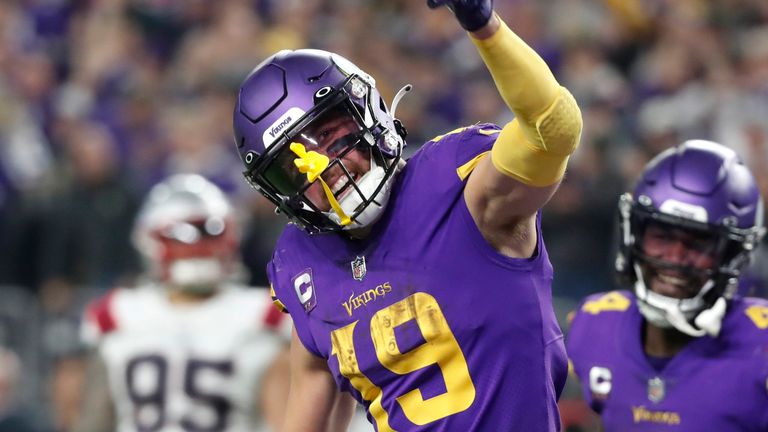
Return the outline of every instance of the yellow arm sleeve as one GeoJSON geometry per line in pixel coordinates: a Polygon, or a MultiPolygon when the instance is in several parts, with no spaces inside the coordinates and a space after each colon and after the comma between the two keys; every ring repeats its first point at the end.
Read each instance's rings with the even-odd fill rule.
{"type": "Polygon", "coordinates": [[[489,70],[503,99],[516,116],[515,120],[506,125],[493,147],[491,156],[496,169],[525,183],[536,186],[546,186],[556,183],[563,176],[569,155],[573,152],[578,144],[582,127],[581,114],[574,98],[565,88],[561,87],[542,58],[502,22],[500,28],[492,37],[482,40],[472,39],[489,70]]]}

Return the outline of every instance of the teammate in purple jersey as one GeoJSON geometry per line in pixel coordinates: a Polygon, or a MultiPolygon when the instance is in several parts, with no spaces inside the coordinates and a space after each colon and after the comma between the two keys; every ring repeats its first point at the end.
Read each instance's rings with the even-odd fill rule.
{"type": "Polygon", "coordinates": [[[573,317],[567,342],[567,350],[588,402],[601,418],[605,431],[768,431],[768,301],[738,296],[738,278],[764,233],[762,200],[753,175],[733,151],[715,142],[693,140],[663,152],[647,165],[632,193],[623,195],[619,201],[621,240],[616,265],[617,272],[635,290],[594,294],[584,301],[573,317]]]}
{"type": "Polygon", "coordinates": [[[291,358],[291,387],[283,431],[342,431],[354,402],[345,392],[365,406],[370,420],[377,431],[559,431],[559,417],[556,403],[566,375],[567,364],[562,336],[553,312],[550,290],[552,271],[540,231],[539,210],[556,190],[581,133],[581,116],[575,100],[556,80],[542,59],[494,15],[491,0],[428,1],[429,7],[449,6],[474,43],[516,119],[502,128],[486,123],[458,129],[427,142],[407,163],[401,159],[406,131],[394,114],[401,92],[388,110],[370,76],[339,55],[319,50],[282,51],[262,62],[242,83],[234,114],[235,137],[247,180],[292,221],[278,242],[268,270],[277,306],[287,310],[295,321],[291,358]]]}

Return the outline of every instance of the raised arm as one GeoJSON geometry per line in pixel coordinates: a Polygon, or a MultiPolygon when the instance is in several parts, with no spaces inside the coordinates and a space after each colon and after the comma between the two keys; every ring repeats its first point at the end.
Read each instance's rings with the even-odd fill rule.
{"type": "Polygon", "coordinates": [[[464,196],[475,222],[487,241],[503,254],[515,257],[530,257],[536,245],[535,214],[552,196],[564,174],[568,158],[578,144],[582,127],[581,115],[575,100],[565,88],[561,87],[541,57],[511,30],[492,10],[492,0],[428,0],[430,6],[445,5],[451,8],[462,26],[470,32],[470,36],[491,74],[501,96],[516,117],[500,132],[489,156],[482,159],[469,177],[464,196]]]}
{"type": "Polygon", "coordinates": [[[290,387],[283,425],[280,432],[333,432],[346,430],[351,419],[353,410],[349,409],[349,398],[344,398],[336,388],[333,378],[328,370],[326,361],[310,353],[302,344],[294,328],[292,337],[290,353],[290,387]]]}

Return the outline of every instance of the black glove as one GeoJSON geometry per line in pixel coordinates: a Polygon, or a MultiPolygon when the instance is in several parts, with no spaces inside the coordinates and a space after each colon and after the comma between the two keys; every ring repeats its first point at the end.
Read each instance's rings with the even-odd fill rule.
{"type": "Polygon", "coordinates": [[[471,32],[479,29],[486,25],[490,19],[493,13],[493,0],[427,0],[427,4],[432,10],[441,6],[446,6],[452,10],[461,26],[466,30],[471,32]]]}

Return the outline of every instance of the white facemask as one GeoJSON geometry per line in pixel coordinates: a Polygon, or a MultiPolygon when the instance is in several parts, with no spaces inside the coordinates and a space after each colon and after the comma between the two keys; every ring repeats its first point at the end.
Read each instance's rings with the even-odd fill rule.
{"type": "Polygon", "coordinates": [[[175,260],[169,267],[169,283],[176,287],[182,291],[197,293],[207,293],[216,290],[225,277],[225,269],[223,263],[218,258],[191,258],[175,260]]]}
{"type": "MultiPolygon", "coordinates": [[[[358,215],[352,223],[344,227],[345,230],[352,230],[366,227],[371,225],[380,218],[388,202],[390,196],[392,185],[397,174],[405,166],[405,161],[401,159],[398,164],[395,171],[381,188],[376,197],[375,201],[371,202],[360,215],[358,215]]],[[[372,158],[370,171],[362,176],[357,183],[358,187],[365,197],[356,192],[348,194],[338,202],[346,214],[353,214],[363,201],[370,198],[384,177],[386,173],[384,169],[376,164],[372,158]]],[[[335,223],[340,223],[341,219],[334,211],[326,213],[335,223]]]]}
{"type": "Polygon", "coordinates": [[[640,265],[635,264],[635,272],[637,276],[635,284],[635,292],[638,299],[638,307],[641,313],[647,321],[657,327],[664,328],[673,328],[685,334],[696,337],[700,337],[705,335],[718,336],[725,313],[727,304],[725,298],[721,297],[709,308],[705,308],[704,295],[711,290],[714,285],[713,280],[708,280],[695,296],[691,298],[680,299],[664,296],[652,291],[646,286],[640,265]],[[692,325],[692,321],[696,326],[692,325]]]}

